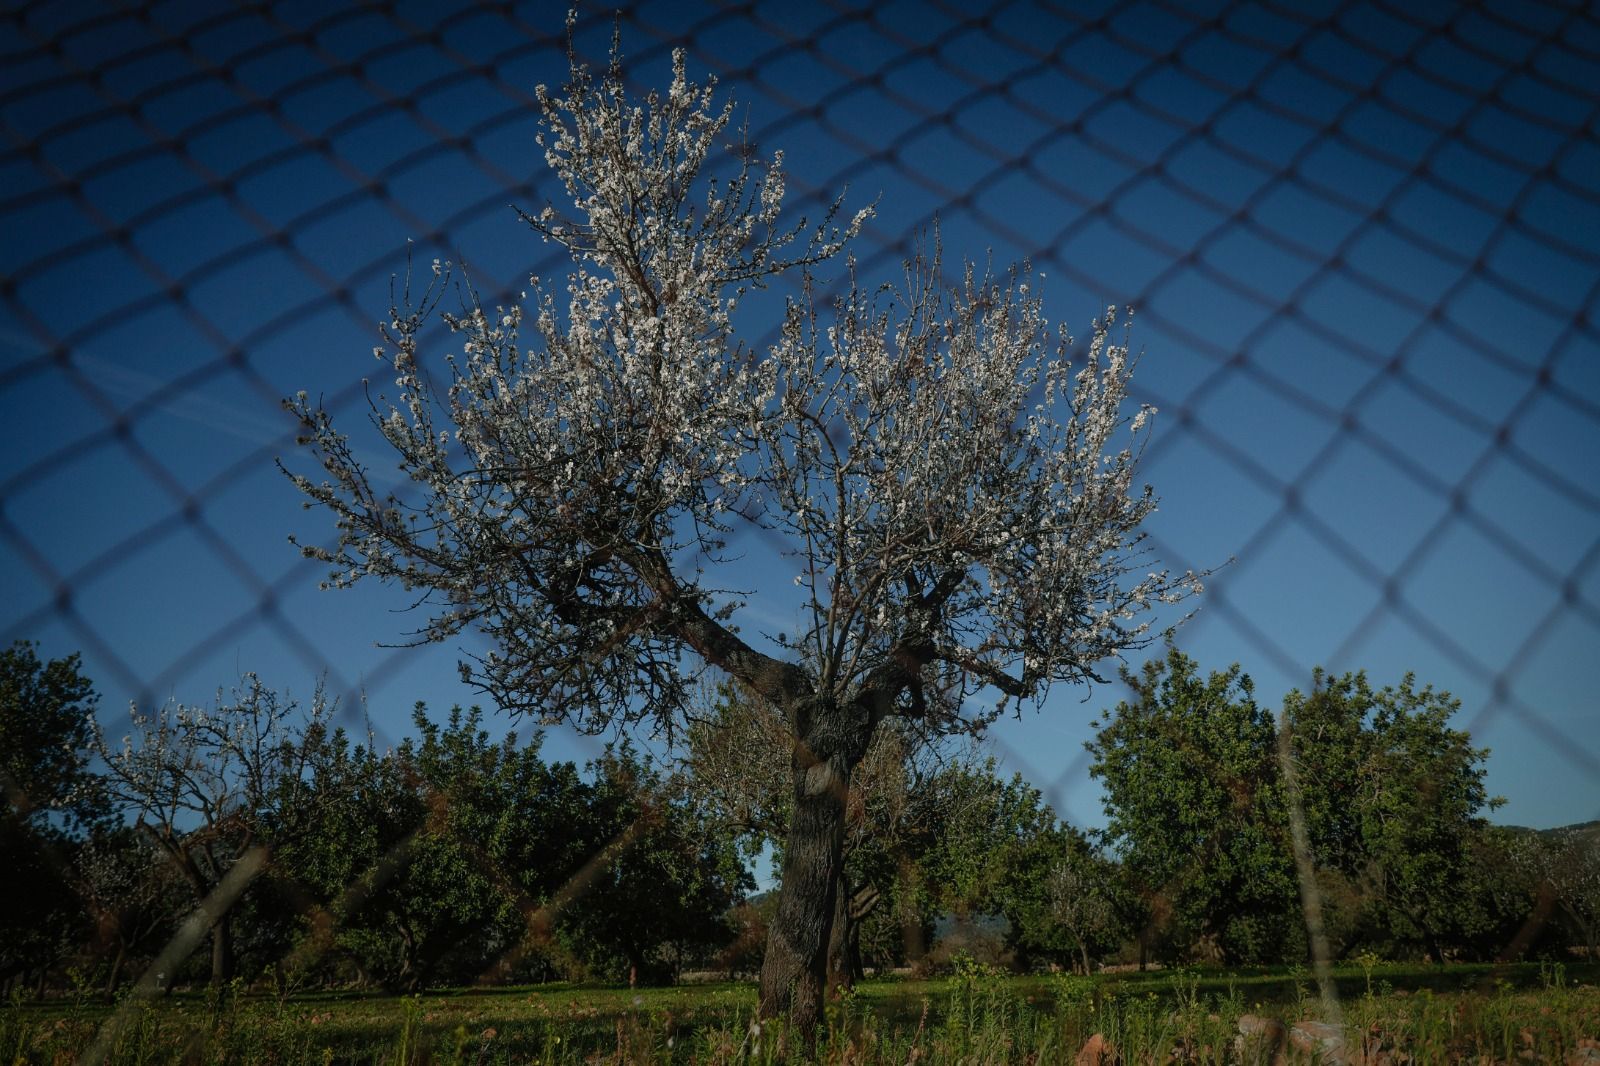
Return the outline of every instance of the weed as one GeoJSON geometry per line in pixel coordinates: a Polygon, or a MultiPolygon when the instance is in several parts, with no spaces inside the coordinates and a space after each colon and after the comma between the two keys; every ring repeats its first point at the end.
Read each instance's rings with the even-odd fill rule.
{"type": "Polygon", "coordinates": [[[1372,975],[1375,969],[1382,961],[1380,956],[1370,950],[1367,950],[1356,956],[1354,960],[1362,970],[1365,980],[1367,998],[1372,998],[1373,992],[1372,975]]]}

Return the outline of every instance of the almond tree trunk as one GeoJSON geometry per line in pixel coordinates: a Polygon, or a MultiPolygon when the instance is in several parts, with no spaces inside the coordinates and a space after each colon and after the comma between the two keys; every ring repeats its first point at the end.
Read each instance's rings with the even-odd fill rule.
{"type": "Polygon", "coordinates": [[[840,888],[847,794],[851,773],[865,751],[871,730],[864,717],[833,707],[812,722],[803,722],[793,759],[793,811],[784,849],[779,905],[770,928],[760,984],[760,1013],[763,1018],[785,1016],[810,1041],[823,1015],[831,930],[840,888]]]}

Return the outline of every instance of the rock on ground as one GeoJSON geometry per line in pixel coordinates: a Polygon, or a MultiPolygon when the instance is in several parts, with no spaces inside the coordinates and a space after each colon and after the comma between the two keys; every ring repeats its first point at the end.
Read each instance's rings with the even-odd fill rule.
{"type": "Polygon", "coordinates": [[[1115,1059],[1115,1051],[1103,1035],[1095,1032],[1085,1043],[1076,1056],[1075,1066],[1111,1066],[1115,1059]]]}

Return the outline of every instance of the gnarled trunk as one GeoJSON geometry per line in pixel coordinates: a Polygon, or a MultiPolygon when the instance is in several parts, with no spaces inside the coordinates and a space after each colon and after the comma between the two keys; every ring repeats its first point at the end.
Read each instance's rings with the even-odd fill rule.
{"type": "Polygon", "coordinates": [[[779,905],[770,929],[760,985],[760,1010],[763,1017],[785,1015],[803,1032],[812,1030],[821,1019],[829,939],[837,893],[845,816],[845,795],[850,769],[842,758],[823,758],[795,771],[794,809],[784,851],[779,905]]]}
{"type": "Polygon", "coordinates": [[[793,757],[793,811],[784,849],[779,905],[770,928],[760,984],[760,1015],[766,1019],[784,1015],[809,1040],[823,1016],[830,938],[840,887],[847,793],[852,771],[865,752],[872,729],[865,714],[835,707],[820,711],[814,719],[802,719],[793,757]]]}

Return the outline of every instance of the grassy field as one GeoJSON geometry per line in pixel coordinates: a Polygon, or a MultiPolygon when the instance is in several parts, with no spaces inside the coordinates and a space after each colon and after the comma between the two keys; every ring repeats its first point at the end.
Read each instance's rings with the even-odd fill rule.
{"type": "MultiPolygon", "coordinates": [[[[1082,978],[1062,975],[1016,978],[970,968],[960,976],[934,981],[868,981],[837,1004],[812,1056],[783,1031],[754,1026],[755,989],[745,983],[644,990],[564,986],[439,992],[403,998],[348,994],[277,997],[247,993],[182,995],[112,1006],[85,1000],[0,1006],[0,1063],[316,1063],[416,1064],[765,1063],[813,1059],[831,1063],[1070,1063],[1093,1034],[1101,1034],[1121,1062],[1238,1062],[1252,1059],[1234,1040],[1241,1014],[1295,1021],[1325,1017],[1310,977],[1300,970],[1174,971],[1082,978]]],[[[1600,968],[1527,965],[1424,967],[1376,964],[1339,970],[1340,1013],[1348,1051],[1374,1063],[1572,1063],[1600,1066],[1600,968]]],[[[1290,1062],[1312,1058],[1288,1045],[1290,1062]]]]}

